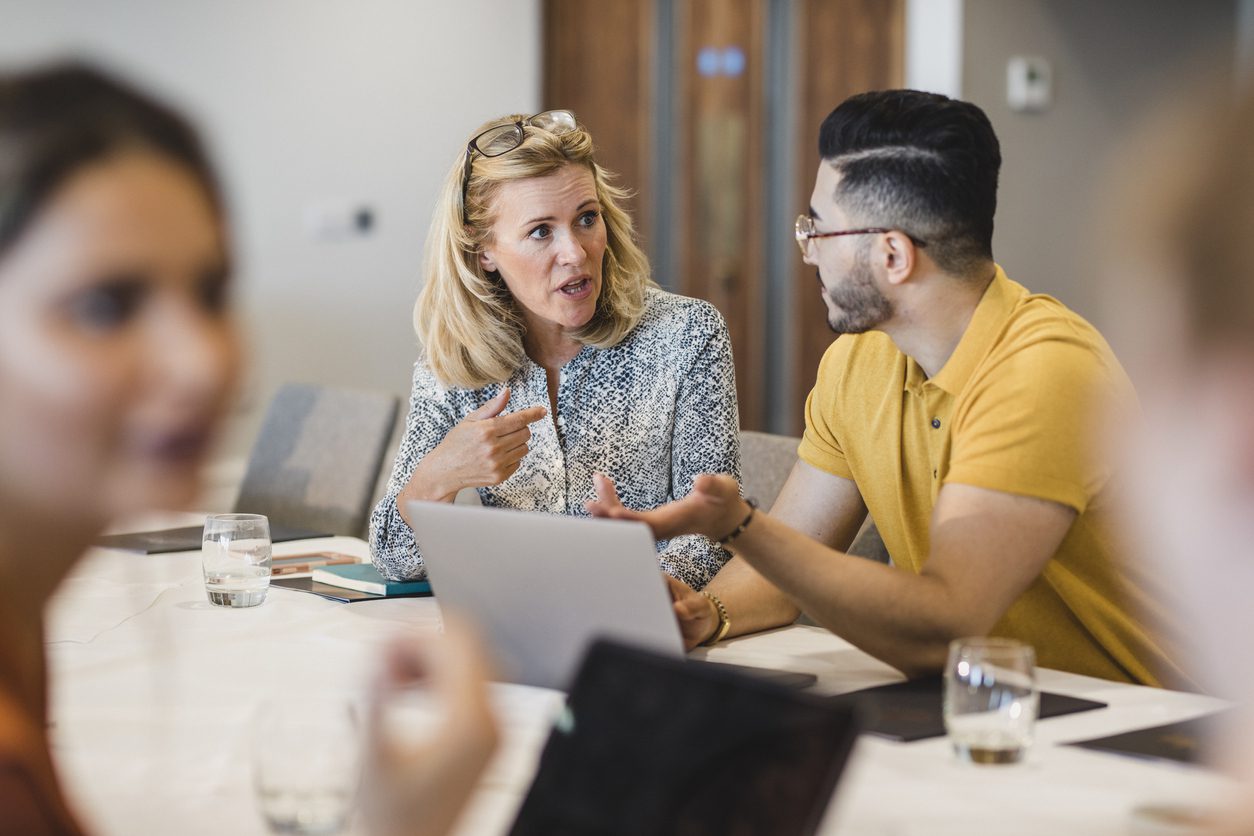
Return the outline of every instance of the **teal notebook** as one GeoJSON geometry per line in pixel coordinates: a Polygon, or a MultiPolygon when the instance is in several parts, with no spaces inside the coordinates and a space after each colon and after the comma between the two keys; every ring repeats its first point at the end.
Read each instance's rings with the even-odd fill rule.
{"type": "Polygon", "coordinates": [[[370,563],[316,567],[312,573],[312,581],[371,594],[386,596],[398,596],[431,594],[431,587],[428,581],[408,581],[400,582],[387,580],[370,563]]]}

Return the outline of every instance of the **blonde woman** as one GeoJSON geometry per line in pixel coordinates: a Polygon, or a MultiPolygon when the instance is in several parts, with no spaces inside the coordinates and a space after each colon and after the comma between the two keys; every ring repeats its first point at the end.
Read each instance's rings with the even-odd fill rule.
{"type": "MultiPolygon", "coordinates": [[[[569,111],[497,119],[478,129],[448,174],[427,241],[426,282],[415,307],[415,327],[423,348],[415,368],[408,421],[386,495],[372,514],[370,539],[375,565],[393,580],[424,577],[425,571],[405,509],[408,500],[451,501],[462,488],[474,488],[485,505],[580,515],[594,495],[593,477],[600,471],[615,480],[626,506],[644,510],[686,495],[700,472],[727,472],[739,476],[738,416],[730,344],[724,320],[710,304],[661,291],[650,279],[648,262],[634,241],[631,220],[619,204],[625,195],[594,160],[592,138],[569,111]]],[[[718,571],[729,555],[703,536],[682,536],[657,544],[662,570],[699,590],[718,571]]]]}

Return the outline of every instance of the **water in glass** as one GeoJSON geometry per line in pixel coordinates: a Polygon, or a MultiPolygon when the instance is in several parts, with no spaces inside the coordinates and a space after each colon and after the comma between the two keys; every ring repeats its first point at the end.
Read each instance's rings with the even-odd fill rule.
{"type": "Polygon", "coordinates": [[[263,603],[269,586],[271,571],[271,545],[268,522],[265,516],[242,514],[211,515],[206,521],[202,546],[202,565],[207,595],[212,604],[229,607],[250,607],[263,603]]]}
{"type": "Polygon", "coordinates": [[[962,760],[983,764],[1009,764],[1021,761],[1032,742],[1039,698],[1035,677],[1033,648],[1014,640],[977,638],[952,642],[945,675],[944,710],[946,729],[956,755],[962,760]]]}

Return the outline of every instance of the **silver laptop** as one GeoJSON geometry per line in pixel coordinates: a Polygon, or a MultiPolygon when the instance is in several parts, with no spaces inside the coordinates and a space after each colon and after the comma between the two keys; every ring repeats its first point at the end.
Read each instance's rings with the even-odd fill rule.
{"type": "MultiPolygon", "coordinates": [[[[507,681],[565,690],[569,685],[588,645],[598,637],[610,638],[679,658],[685,653],[666,584],[658,565],[652,532],[642,523],[416,501],[407,506],[436,600],[475,619],[493,648],[498,676],[507,681]]],[[[810,674],[774,671],[787,683],[801,686],[815,681],[810,674]]]]}

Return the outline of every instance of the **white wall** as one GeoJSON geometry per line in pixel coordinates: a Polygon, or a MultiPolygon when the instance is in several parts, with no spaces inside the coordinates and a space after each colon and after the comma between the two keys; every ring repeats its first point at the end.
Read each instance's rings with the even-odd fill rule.
{"type": "Polygon", "coordinates": [[[905,87],[912,89],[942,94],[954,98],[961,98],[963,58],[963,0],[907,0],[905,15],[905,87]]]}
{"type": "Polygon", "coordinates": [[[906,85],[971,100],[987,111],[1000,138],[1004,156],[994,252],[1010,274],[1033,289],[1056,296],[1101,326],[1102,308],[1091,268],[1094,193],[1110,160],[1140,124],[1147,111],[1171,99],[1200,67],[1222,75],[1229,66],[1237,79],[1254,80],[1254,0],[1203,0],[1187,4],[1170,0],[906,0],[906,85]],[[1053,67],[1054,104],[1042,113],[1012,111],[1006,101],[1006,64],[1011,55],[1043,56],[1053,67]]]}
{"type": "Polygon", "coordinates": [[[985,108],[1001,140],[1003,161],[993,253],[1011,276],[1036,291],[1053,294],[1101,328],[1103,311],[1092,258],[1094,197],[1110,159],[1140,125],[1147,111],[1180,94],[1179,79],[1199,61],[1230,74],[1235,63],[1237,0],[1100,0],[965,0],[962,96],[985,108]],[[1043,113],[1014,112],[1006,103],[1006,63],[1012,55],[1042,56],[1053,64],[1054,105],[1043,113]]]}
{"type": "Polygon", "coordinates": [[[239,264],[239,294],[254,348],[247,396],[226,451],[244,451],[272,389],[287,379],[407,392],[415,348],[409,313],[419,285],[422,245],[437,187],[469,132],[486,119],[511,111],[535,112],[540,96],[539,0],[215,0],[206,3],[163,0],[0,0],[0,65],[7,67],[69,53],[102,60],[186,108],[205,131],[227,187],[239,264]],[[377,216],[376,232],[361,239],[332,242],[312,238],[304,228],[306,206],[329,200],[369,206],[377,216]]]}

